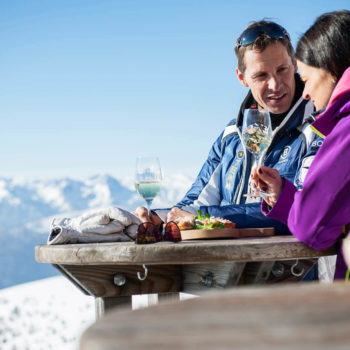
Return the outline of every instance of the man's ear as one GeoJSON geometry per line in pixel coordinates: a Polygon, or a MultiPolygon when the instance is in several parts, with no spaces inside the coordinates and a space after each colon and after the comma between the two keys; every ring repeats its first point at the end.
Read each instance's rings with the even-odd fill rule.
{"type": "Polygon", "coordinates": [[[237,67],[236,69],[236,73],[239,81],[243,86],[248,87],[248,85],[244,77],[244,75],[237,67]]]}

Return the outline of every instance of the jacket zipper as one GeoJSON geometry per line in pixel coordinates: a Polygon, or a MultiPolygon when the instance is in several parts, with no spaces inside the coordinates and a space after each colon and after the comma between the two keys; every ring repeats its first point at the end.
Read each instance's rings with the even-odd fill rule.
{"type": "Polygon", "coordinates": [[[241,142],[243,146],[244,156],[243,173],[240,180],[239,186],[239,190],[238,195],[236,199],[236,204],[239,204],[241,200],[242,194],[244,187],[245,180],[247,167],[247,152],[246,147],[245,147],[243,142],[241,133],[239,128],[237,126],[237,132],[239,136],[241,142]]]}

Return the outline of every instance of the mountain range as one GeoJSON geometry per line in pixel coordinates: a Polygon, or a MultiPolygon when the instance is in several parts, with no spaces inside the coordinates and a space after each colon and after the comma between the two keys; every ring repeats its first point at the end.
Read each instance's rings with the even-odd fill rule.
{"type": "MultiPolygon", "coordinates": [[[[0,245],[2,249],[0,256],[0,289],[17,284],[57,275],[57,271],[49,265],[37,263],[34,257],[34,249],[36,245],[46,243],[49,232],[50,223],[54,217],[75,217],[88,210],[107,207],[112,205],[131,211],[140,205],[145,205],[144,201],[136,192],[133,187],[133,178],[118,179],[109,175],[97,175],[83,180],[67,178],[44,180],[28,180],[16,178],[0,178],[0,245]]],[[[177,203],[183,196],[191,184],[193,179],[181,174],[169,174],[165,179],[160,193],[153,203],[153,208],[167,208],[177,203]]]]}

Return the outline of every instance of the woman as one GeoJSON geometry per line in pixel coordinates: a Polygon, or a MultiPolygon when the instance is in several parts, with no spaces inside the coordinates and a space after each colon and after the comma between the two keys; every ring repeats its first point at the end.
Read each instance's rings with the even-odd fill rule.
{"type": "MultiPolygon", "coordinates": [[[[262,203],[262,210],[265,215],[285,222],[294,236],[314,249],[325,249],[342,240],[344,233],[348,234],[350,219],[350,12],[343,10],[321,15],[298,42],[296,53],[297,62],[301,78],[305,83],[303,94],[304,99],[312,99],[317,110],[323,110],[312,125],[313,129],[324,138],[323,144],[316,155],[305,179],[302,191],[298,191],[289,180],[281,178],[277,170],[262,166],[255,170],[253,178],[257,186],[266,192],[270,193],[271,197],[265,197],[262,203]]],[[[341,248],[338,254],[334,279],[345,278],[346,268],[341,248]]]]}

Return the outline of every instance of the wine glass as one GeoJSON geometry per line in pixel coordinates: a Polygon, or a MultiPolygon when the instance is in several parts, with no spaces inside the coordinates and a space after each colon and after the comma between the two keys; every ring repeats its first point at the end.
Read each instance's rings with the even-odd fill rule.
{"type": "Polygon", "coordinates": [[[145,200],[147,204],[148,211],[150,211],[151,204],[153,200],[158,194],[160,192],[162,180],[162,176],[160,164],[158,157],[138,157],[136,160],[135,185],[136,190],[145,200]]]}
{"type": "MultiPolygon", "coordinates": [[[[272,133],[270,115],[268,110],[247,109],[244,110],[242,131],[243,137],[243,141],[245,145],[249,152],[253,155],[254,161],[256,166],[260,166],[263,153],[268,147],[270,145],[272,138],[272,133]]],[[[266,197],[271,196],[268,194],[256,189],[256,193],[257,191],[261,197],[266,197]]],[[[244,196],[257,196],[253,193],[251,194],[247,194],[244,196]]]]}

